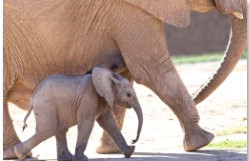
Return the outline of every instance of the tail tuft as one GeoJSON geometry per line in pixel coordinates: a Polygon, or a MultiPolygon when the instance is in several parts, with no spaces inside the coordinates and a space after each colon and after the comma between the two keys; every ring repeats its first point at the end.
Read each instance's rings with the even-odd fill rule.
{"type": "Polygon", "coordinates": [[[134,144],[139,140],[137,139],[134,140],[133,139],[131,143],[134,144]]]}
{"type": "Polygon", "coordinates": [[[28,124],[24,123],[22,132],[24,132],[24,131],[27,126],[27,125],[28,124]]]}

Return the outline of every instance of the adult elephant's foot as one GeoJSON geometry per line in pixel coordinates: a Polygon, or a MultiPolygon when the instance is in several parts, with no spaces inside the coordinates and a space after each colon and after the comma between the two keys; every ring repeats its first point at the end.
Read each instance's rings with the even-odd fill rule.
{"type": "Polygon", "coordinates": [[[114,141],[110,141],[106,142],[100,141],[99,145],[96,150],[97,153],[102,154],[110,154],[121,153],[120,149],[115,145],[116,144],[112,142],[114,141]]]}
{"type": "Polygon", "coordinates": [[[97,153],[102,154],[110,154],[121,153],[120,149],[118,148],[111,138],[111,137],[108,136],[108,134],[104,133],[102,139],[100,141],[99,145],[96,150],[97,153]]]}
{"type": "Polygon", "coordinates": [[[13,138],[10,140],[4,140],[3,155],[3,159],[17,159],[17,157],[14,150],[14,146],[21,143],[21,142],[17,137],[16,135],[12,135],[16,137],[10,137],[7,139],[13,138]],[[9,141],[8,142],[8,143],[5,142],[9,141]]]}
{"type": "Polygon", "coordinates": [[[183,139],[184,149],[186,151],[194,151],[205,146],[211,142],[213,140],[214,136],[212,133],[206,131],[197,125],[194,125],[190,128],[186,128],[184,131],[184,141],[183,139]]]}
{"type": "Polygon", "coordinates": [[[3,159],[17,159],[17,157],[14,151],[14,147],[9,147],[4,149],[3,150],[3,159]]]}
{"type": "MultiPolygon", "coordinates": [[[[17,159],[18,157],[15,152],[14,147],[15,146],[11,147],[10,147],[3,149],[3,159],[17,159]]],[[[29,158],[33,155],[32,154],[31,152],[28,152],[26,157],[29,158]]]]}
{"type": "Polygon", "coordinates": [[[16,133],[14,129],[14,127],[11,119],[9,113],[7,103],[7,94],[4,94],[3,99],[3,159],[16,159],[17,157],[14,151],[14,146],[21,143],[21,142],[16,133]]]}

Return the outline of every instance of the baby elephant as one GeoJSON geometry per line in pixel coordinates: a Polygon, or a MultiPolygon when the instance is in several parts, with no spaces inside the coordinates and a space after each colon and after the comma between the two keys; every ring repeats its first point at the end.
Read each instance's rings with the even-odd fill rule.
{"type": "Polygon", "coordinates": [[[131,156],[134,150],[135,146],[128,146],[123,136],[119,130],[111,111],[114,106],[122,106],[128,108],[133,107],[138,117],[138,127],[136,139],[132,141],[134,143],[138,140],[141,130],[143,121],[143,117],[141,108],[134,91],[128,80],[120,75],[103,68],[94,67],[92,74],[79,76],[53,75],[48,77],[37,86],[32,95],[29,110],[24,121],[24,128],[27,126],[26,121],[33,107],[36,121],[36,133],[26,141],[14,147],[15,152],[19,159],[25,159],[30,152],[30,150],[46,139],[55,135],[57,144],[57,158],[60,160],[88,160],[84,153],[91,132],[95,121],[96,120],[103,129],[112,137],[114,141],[126,158],[131,156]],[[68,128],[77,124],[78,129],[78,133],[74,156],[70,153],[67,146],[66,135],[68,128]],[[108,103],[109,106],[105,105],[108,103]]]}

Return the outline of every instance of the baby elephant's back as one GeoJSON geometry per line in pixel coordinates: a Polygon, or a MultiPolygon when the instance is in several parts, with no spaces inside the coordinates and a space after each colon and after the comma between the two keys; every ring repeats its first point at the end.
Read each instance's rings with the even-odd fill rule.
{"type": "Polygon", "coordinates": [[[32,96],[34,100],[33,99],[34,103],[43,101],[53,103],[59,105],[65,105],[65,103],[67,103],[74,104],[80,92],[81,94],[82,90],[84,90],[88,77],[88,75],[84,76],[70,76],[59,74],[55,74],[57,75],[52,75],[43,80],[36,88],[32,96]]]}

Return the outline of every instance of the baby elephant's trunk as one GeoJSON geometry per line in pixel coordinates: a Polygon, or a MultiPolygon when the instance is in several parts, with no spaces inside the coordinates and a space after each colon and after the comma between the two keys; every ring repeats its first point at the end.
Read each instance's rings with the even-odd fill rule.
{"type": "Polygon", "coordinates": [[[133,101],[134,102],[129,103],[129,106],[133,107],[133,108],[135,111],[137,115],[138,119],[138,124],[137,135],[135,140],[132,140],[132,144],[136,143],[138,140],[141,132],[143,121],[143,115],[141,107],[137,99],[133,101]]]}

